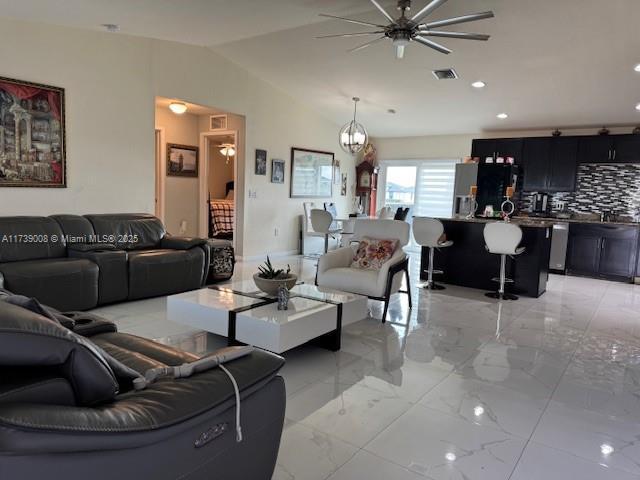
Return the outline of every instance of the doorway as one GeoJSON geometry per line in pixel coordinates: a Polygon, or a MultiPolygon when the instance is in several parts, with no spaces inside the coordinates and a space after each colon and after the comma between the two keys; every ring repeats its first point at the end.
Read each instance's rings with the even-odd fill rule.
{"type": "Polygon", "coordinates": [[[237,237],[237,219],[238,199],[236,186],[238,175],[238,132],[234,130],[226,130],[222,131],[201,133],[200,146],[202,154],[201,158],[200,207],[199,215],[201,228],[200,235],[212,238],[232,241],[235,248],[237,237]]]}

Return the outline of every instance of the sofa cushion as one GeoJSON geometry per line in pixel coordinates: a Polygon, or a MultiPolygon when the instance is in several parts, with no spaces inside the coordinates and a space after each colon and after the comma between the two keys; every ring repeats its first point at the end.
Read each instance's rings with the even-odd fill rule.
{"type": "MultiPolygon", "coordinates": [[[[65,378],[71,385],[76,402],[80,405],[91,405],[114,399],[119,390],[119,384],[111,368],[94,344],[85,338],[75,334],[54,321],[24,308],[2,301],[0,305],[0,368],[14,367],[19,369],[47,371],[51,374],[50,378],[65,378]]],[[[34,389],[33,392],[41,392],[41,389],[34,389]]]]}
{"type": "Polygon", "coordinates": [[[166,295],[200,288],[205,270],[205,251],[199,247],[188,250],[173,250],[159,249],[128,252],[129,266],[129,300],[162,295],[166,295]]]}
{"type": "Polygon", "coordinates": [[[50,218],[54,219],[59,225],[65,236],[68,244],[87,243],[93,243],[95,235],[91,222],[83,216],[67,214],[58,214],[56,215],[51,215],[50,218]]]}
{"type": "Polygon", "coordinates": [[[130,250],[136,250],[153,248],[157,248],[166,232],[163,223],[156,217],[149,214],[94,214],[85,216],[93,226],[98,242],[106,242],[115,244],[119,249],[130,250]]]}
{"type": "Polygon", "coordinates": [[[26,217],[14,216],[12,217],[0,217],[0,263],[28,260],[64,257],[66,252],[63,233],[59,225],[55,220],[45,217],[26,217]]]}
{"type": "Polygon", "coordinates": [[[378,287],[378,271],[376,270],[342,267],[340,268],[333,268],[326,271],[321,275],[318,276],[318,286],[330,288],[336,290],[350,292],[367,296],[380,297],[385,293],[378,287]]]}
{"type": "Polygon", "coordinates": [[[52,259],[32,260],[27,261],[6,263],[0,263],[0,270],[4,278],[4,287],[14,293],[36,298],[40,302],[60,310],[85,310],[96,306],[98,297],[98,279],[99,273],[97,264],[85,259],[65,258],[56,258],[52,259]]]}

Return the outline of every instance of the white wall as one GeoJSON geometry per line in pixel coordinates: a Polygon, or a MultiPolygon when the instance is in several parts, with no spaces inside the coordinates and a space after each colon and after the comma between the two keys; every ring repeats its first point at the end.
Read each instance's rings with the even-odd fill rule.
{"type": "MultiPolygon", "coordinates": [[[[154,109],[156,96],[175,98],[236,113],[246,117],[246,155],[244,169],[238,181],[244,182],[245,197],[249,189],[254,190],[257,198],[246,199],[243,238],[238,246],[241,254],[251,256],[298,249],[297,216],[302,213],[302,200],[289,200],[288,181],[283,185],[270,184],[269,177],[257,177],[252,173],[255,148],[267,149],[270,158],[285,158],[289,169],[290,147],[295,146],[338,152],[337,137],[338,126],[318,115],[282,92],[208,49],[170,42],[0,19],[0,57],[3,61],[2,76],[65,87],[67,98],[67,145],[68,189],[5,188],[0,191],[0,215],[68,213],[154,211],[154,109]],[[273,233],[276,226],[281,231],[277,238],[273,233]]],[[[341,197],[337,188],[333,200],[344,214],[352,203],[350,196],[341,197]]],[[[343,170],[349,171],[349,184],[353,184],[353,159],[338,154],[343,170]]]]}

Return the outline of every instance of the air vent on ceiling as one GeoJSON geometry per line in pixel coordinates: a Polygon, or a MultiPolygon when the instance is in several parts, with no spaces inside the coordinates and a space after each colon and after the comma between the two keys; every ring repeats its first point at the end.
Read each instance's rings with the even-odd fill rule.
{"type": "Polygon", "coordinates": [[[228,122],[227,115],[211,115],[210,118],[210,131],[217,130],[227,130],[228,126],[228,122]]]}
{"type": "Polygon", "coordinates": [[[451,69],[433,70],[433,75],[439,80],[457,79],[458,75],[457,74],[453,68],[449,68],[451,69]]]}

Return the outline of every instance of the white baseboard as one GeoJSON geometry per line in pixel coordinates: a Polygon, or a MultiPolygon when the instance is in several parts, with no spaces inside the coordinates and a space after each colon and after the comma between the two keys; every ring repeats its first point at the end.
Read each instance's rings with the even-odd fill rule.
{"type": "MultiPolygon", "coordinates": [[[[276,258],[285,257],[289,256],[300,255],[299,250],[297,249],[295,250],[269,253],[268,255],[271,259],[276,258]]],[[[241,261],[245,261],[245,262],[249,261],[266,260],[267,254],[260,254],[262,255],[246,256],[236,256],[236,260],[241,261]]]]}

